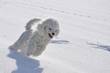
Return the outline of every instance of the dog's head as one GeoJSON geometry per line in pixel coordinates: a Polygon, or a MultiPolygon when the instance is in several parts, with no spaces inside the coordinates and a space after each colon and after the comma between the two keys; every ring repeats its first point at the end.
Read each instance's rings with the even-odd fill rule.
{"type": "Polygon", "coordinates": [[[52,19],[48,19],[44,20],[41,24],[38,25],[38,30],[42,32],[40,33],[44,33],[43,34],[48,36],[49,38],[53,38],[53,37],[58,35],[59,33],[59,24],[56,20],[52,19]]]}

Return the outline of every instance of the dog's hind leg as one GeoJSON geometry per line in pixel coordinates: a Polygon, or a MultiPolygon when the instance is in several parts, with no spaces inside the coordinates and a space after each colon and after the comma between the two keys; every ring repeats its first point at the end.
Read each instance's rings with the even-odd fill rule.
{"type": "Polygon", "coordinates": [[[20,49],[20,48],[24,42],[24,35],[25,31],[20,37],[14,44],[9,47],[10,49],[14,49],[15,50],[20,49]]]}
{"type": "Polygon", "coordinates": [[[13,49],[16,50],[25,48],[24,44],[27,44],[29,39],[30,39],[30,38],[32,34],[32,32],[30,31],[25,31],[15,43],[9,47],[9,49],[13,49]]]}

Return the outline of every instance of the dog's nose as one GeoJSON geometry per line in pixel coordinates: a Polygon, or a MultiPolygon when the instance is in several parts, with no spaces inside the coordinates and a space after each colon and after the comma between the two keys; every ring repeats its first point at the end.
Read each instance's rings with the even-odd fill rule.
{"type": "Polygon", "coordinates": [[[55,33],[52,33],[52,35],[55,35],[55,33]]]}

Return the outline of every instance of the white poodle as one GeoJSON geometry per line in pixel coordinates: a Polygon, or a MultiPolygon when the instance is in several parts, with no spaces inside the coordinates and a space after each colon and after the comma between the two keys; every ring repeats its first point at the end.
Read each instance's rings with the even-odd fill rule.
{"type": "Polygon", "coordinates": [[[34,56],[38,56],[45,50],[46,46],[53,37],[58,35],[59,33],[59,23],[54,19],[49,18],[44,20],[38,19],[33,19],[28,22],[26,26],[26,30],[25,31],[21,36],[13,45],[8,48],[13,49],[18,51],[19,49],[21,53],[26,56],[32,55],[34,56]]]}

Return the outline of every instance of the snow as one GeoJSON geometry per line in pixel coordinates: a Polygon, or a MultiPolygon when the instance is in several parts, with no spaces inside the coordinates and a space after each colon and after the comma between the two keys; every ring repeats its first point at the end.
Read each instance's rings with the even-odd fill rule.
{"type": "Polygon", "coordinates": [[[1,24],[0,31],[0,73],[110,73],[110,22],[110,1],[108,0],[79,0],[58,0],[60,1],[52,0],[0,0],[0,26],[1,24]],[[61,30],[59,36],[55,38],[51,41],[47,47],[47,48],[43,54],[38,57],[32,57],[30,58],[24,57],[18,53],[13,51],[11,51],[7,48],[16,41],[24,30],[24,27],[29,20],[36,17],[41,18],[51,17],[56,19],[59,21],[61,30]]]}

